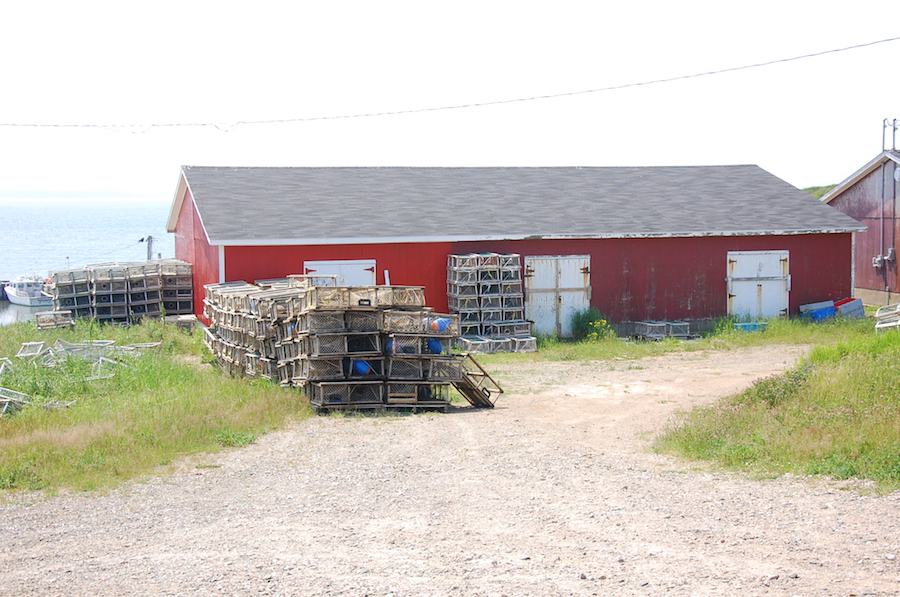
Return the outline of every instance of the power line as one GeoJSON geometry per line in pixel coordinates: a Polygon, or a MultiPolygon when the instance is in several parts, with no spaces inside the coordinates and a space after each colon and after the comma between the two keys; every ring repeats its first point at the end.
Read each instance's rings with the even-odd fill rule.
{"type": "Polygon", "coordinates": [[[526,97],[455,105],[342,115],[323,116],[262,120],[242,120],[230,124],[220,123],[165,123],[143,124],[50,124],[0,123],[0,127],[77,129],[107,129],[139,133],[144,133],[153,128],[212,127],[228,133],[239,125],[266,125],[366,118],[414,114],[485,107],[554,99],[668,83],[764,67],[874,46],[900,40],[900,36],[865,43],[786,58],[710,71],[592,89],[526,97]]]}

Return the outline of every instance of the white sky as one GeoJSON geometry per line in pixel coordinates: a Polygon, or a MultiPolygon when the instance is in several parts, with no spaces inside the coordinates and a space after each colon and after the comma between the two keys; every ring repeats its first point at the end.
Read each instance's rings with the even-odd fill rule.
{"type": "Polygon", "coordinates": [[[882,120],[900,118],[900,41],[764,67],[668,83],[504,105],[379,117],[229,127],[238,121],[310,118],[470,104],[588,90],[755,64],[900,36],[900,4],[891,1],[623,2],[479,2],[4,2],[0,11],[0,124],[105,124],[218,123],[230,133],[211,127],[149,128],[138,134],[112,129],[0,127],[0,197],[79,194],[172,198],[180,165],[267,166],[612,166],[756,164],[799,187],[838,183],[882,151],[882,120]]]}

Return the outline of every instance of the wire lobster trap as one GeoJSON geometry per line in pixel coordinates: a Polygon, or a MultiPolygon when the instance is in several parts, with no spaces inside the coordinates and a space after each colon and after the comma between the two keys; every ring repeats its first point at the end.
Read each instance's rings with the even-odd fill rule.
{"type": "Polygon", "coordinates": [[[347,349],[347,353],[353,355],[379,355],[382,353],[381,344],[381,338],[379,333],[361,333],[347,334],[346,339],[347,349]]]}
{"type": "Polygon", "coordinates": [[[469,311],[476,311],[480,308],[479,297],[475,296],[460,296],[448,295],[448,300],[449,308],[452,312],[469,311]]]}
{"type": "Polygon", "coordinates": [[[469,284],[477,282],[479,279],[479,270],[476,268],[448,268],[448,274],[447,281],[456,284],[469,284]]]}
{"type": "Polygon", "coordinates": [[[404,333],[423,333],[425,329],[424,319],[432,312],[423,310],[385,310],[382,315],[383,319],[383,328],[385,332],[404,333]]]}
{"type": "Polygon", "coordinates": [[[424,332],[431,335],[454,336],[458,336],[460,331],[459,315],[455,314],[446,314],[428,313],[423,321],[424,332]]]}
{"type": "Polygon", "coordinates": [[[351,380],[359,380],[382,379],[384,376],[384,359],[380,357],[359,357],[357,358],[347,358],[343,359],[343,369],[346,379],[351,380]]]}
{"type": "Polygon", "coordinates": [[[379,308],[420,308],[425,307],[425,300],[424,287],[416,286],[378,286],[376,289],[376,303],[379,308]]]}
{"type": "Polygon", "coordinates": [[[377,406],[383,405],[383,383],[379,381],[359,381],[355,382],[308,382],[304,387],[311,405],[318,408],[326,408],[377,406]]]}
{"type": "Polygon", "coordinates": [[[416,358],[388,357],[387,362],[387,378],[391,380],[420,380],[424,379],[423,359],[416,358]]]}
{"type": "Polygon", "coordinates": [[[529,336],[531,335],[531,322],[524,320],[507,320],[495,322],[490,324],[490,328],[489,335],[502,338],[529,336]]]}
{"type": "Polygon", "coordinates": [[[308,311],[300,315],[298,319],[298,328],[304,332],[314,333],[341,332],[346,330],[345,312],[341,310],[330,311],[328,310],[316,310],[314,311],[308,311]]]}
{"type": "Polygon", "coordinates": [[[492,295],[496,295],[501,294],[501,283],[498,281],[494,282],[479,282],[477,286],[479,296],[492,295]]]}
{"type": "Polygon", "coordinates": [[[306,294],[306,308],[310,310],[327,309],[347,309],[351,307],[350,294],[350,288],[342,286],[327,287],[317,286],[309,288],[306,294]]]}
{"type": "Polygon", "coordinates": [[[344,312],[345,327],[347,331],[362,332],[376,332],[382,330],[382,312],[378,310],[352,310],[344,312]]]}
{"type": "Polygon", "coordinates": [[[495,253],[485,252],[487,253],[478,253],[478,268],[495,268],[499,267],[500,259],[500,255],[495,253]]]}
{"type": "Polygon", "coordinates": [[[303,358],[299,360],[300,365],[295,378],[295,382],[304,381],[330,381],[343,380],[345,377],[343,357],[333,357],[331,358],[303,358]]]}
{"type": "Polygon", "coordinates": [[[449,382],[458,381],[462,379],[464,372],[461,360],[453,358],[443,358],[437,357],[426,360],[426,372],[425,370],[426,379],[430,381],[438,381],[449,382]]]}
{"type": "Polygon", "coordinates": [[[485,310],[497,310],[502,309],[503,301],[503,297],[499,295],[491,295],[489,296],[483,296],[479,298],[480,304],[480,309],[485,310]]]}
{"type": "Polygon", "coordinates": [[[476,281],[472,283],[467,283],[463,284],[455,283],[447,283],[447,292],[448,296],[461,297],[477,297],[479,294],[479,285],[476,281]]]}
{"type": "Polygon", "coordinates": [[[500,268],[512,269],[521,270],[521,258],[519,254],[498,254],[498,264],[500,268]]]}
{"type": "Polygon", "coordinates": [[[415,405],[431,407],[445,408],[449,403],[449,383],[426,383],[392,382],[385,383],[385,401],[387,405],[415,405]]]}
{"type": "Polygon", "coordinates": [[[448,255],[448,268],[453,269],[474,268],[478,268],[480,264],[480,256],[477,254],[463,254],[461,255],[448,255]]]}

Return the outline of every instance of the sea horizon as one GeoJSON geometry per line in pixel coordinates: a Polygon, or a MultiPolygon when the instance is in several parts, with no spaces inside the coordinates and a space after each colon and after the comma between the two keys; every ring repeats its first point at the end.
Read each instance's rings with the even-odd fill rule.
{"type": "Polygon", "coordinates": [[[174,235],[166,232],[166,224],[172,199],[137,197],[0,197],[0,280],[9,280],[19,275],[36,275],[47,277],[50,271],[77,268],[99,263],[143,261],[147,259],[148,237],[152,237],[152,258],[174,258],[174,235]]]}

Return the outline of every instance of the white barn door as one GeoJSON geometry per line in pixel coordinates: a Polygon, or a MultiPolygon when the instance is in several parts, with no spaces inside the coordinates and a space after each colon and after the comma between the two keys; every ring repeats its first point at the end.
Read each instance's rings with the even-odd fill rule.
{"type": "Polygon", "coordinates": [[[727,254],[727,294],[728,314],[743,319],[761,319],[781,316],[788,314],[790,284],[789,263],[789,251],[734,251],[727,254]]]}
{"type": "Polygon", "coordinates": [[[590,301],[590,256],[584,255],[572,256],[528,256],[524,257],[525,271],[526,317],[534,322],[533,333],[541,335],[567,337],[571,336],[571,317],[574,312],[588,309],[590,301]]]}
{"type": "Polygon", "coordinates": [[[309,275],[338,276],[337,284],[343,286],[373,286],[376,282],[376,260],[342,260],[320,261],[304,261],[304,274],[309,275]]]}

